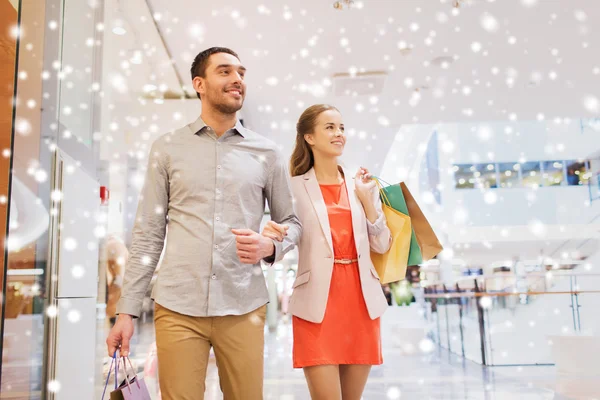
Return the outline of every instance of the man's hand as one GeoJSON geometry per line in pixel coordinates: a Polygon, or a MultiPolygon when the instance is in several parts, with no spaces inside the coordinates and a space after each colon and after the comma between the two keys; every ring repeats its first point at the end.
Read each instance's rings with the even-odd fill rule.
{"type": "Polygon", "coordinates": [[[256,264],[265,258],[273,255],[275,251],[275,247],[272,240],[249,229],[232,229],[232,233],[236,235],[236,240],[237,254],[241,262],[247,264],[256,264]]]}
{"type": "Polygon", "coordinates": [[[276,241],[282,242],[284,237],[287,236],[287,231],[290,227],[287,225],[279,224],[273,221],[268,221],[264,228],[263,227],[262,235],[276,241]]]}
{"type": "Polygon", "coordinates": [[[128,357],[130,349],[130,341],[134,331],[133,316],[125,314],[120,314],[118,317],[116,322],[109,334],[106,341],[109,356],[113,357],[117,349],[120,350],[120,357],[128,357]]]}

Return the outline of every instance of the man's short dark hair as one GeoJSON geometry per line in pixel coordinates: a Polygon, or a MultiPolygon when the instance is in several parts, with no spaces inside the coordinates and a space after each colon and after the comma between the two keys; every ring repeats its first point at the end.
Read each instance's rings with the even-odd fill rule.
{"type": "MultiPolygon", "coordinates": [[[[196,77],[200,77],[205,78],[209,59],[211,55],[221,53],[226,53],[234,56],[239,59],[238,54],[232,50],[228,48],[222,47],[212,47],[201,52],[196,56],[191,66],[191,76],[192,80],[196,77]]],[[[199,99],[201,94],[197,93],[199,99]]]]}

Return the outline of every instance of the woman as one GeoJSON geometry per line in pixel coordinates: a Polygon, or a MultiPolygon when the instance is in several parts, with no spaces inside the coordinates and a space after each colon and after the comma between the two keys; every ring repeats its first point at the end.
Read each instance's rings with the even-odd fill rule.
{"type": "MultiPolygon", "coordinates": [[[[297,125],[296,145],[291,160],[292,187],[297,215],[304,227],[299,244],[299,260],[297,277],[293,285],[294,290],[290,300],[289,311],[293,316],[293,367],[304,369],[312,400],[327,399],[360,400],[372,365],[380,365],[382,360],[379,318],[388,307],[378,276],[370,258],[370,250],[383,254],[390,248],[391,236],[384,217],[377,189],[368,171],[361,167],[354,176],[339,165],[338,158],[342,155],[346,140],[341,114],[336,108],[326,105],[315,105],[304,111],[297,125]]],[[[285,235],[285,227],[269,221],[262,234],[278,241],[285,235]]]]}

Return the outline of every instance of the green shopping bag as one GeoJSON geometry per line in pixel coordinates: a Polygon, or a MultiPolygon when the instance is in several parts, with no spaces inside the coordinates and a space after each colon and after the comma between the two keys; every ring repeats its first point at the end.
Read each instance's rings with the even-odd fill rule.
{"type": "MultiPolygon", "coordinates": [[[[385,187],[381,186],[380,191],[384,191],[390,206],[401,213],[410,217],[407,204],[400,184],[392,185],[376,177],[373,177],[388,186],[385,187]]],[[[409,256],[407,265],[409,266],[418,265],[423,263],[423,256],[413,227],[412,229],[410,247],[409,256]]]]}

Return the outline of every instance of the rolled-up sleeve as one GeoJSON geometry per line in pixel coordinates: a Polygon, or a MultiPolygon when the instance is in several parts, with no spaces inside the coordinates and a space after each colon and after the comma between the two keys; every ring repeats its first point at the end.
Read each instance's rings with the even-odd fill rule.
{"type": "Polygon", "coordinates": [[[369,237],[370,246],[373,251],[380,254],[386,253],[390,248],[392,240],[391,233],[387,225],[387,222],[383,210],[378,190],[374,190],[373,199],[373,203],[377,212],[377,220],[372,224],[367,218],[367,229],[369,237]]]}
{"type": "Polygon", "coordinates": [[[265,189],[265,193],[271,215],[271,220],[279,224],[288,225],[287,235],[282,242],[274,240],[275,250],[274,255],[263,260],[270,265],[283,259],[284,255],[291,250],[298,244],[302,229],[300,222],[295,213],[289,173],[282,156],[276,151],[276,158],[270,168],[268,181],[265,189]]]}
{"type": "Polygon", "coordinates": [[[141,314],[143,300],[147,291],[161,254],[164,244],[167,221],[167,216],[169,201],[169,186],[168,159],[160,140],[152,144],[144,185],[140,197],[133,230],[130,254],[125,271],[122,295],[117,306],[117,314],[127,314],[137,317],[141,314]]]}

